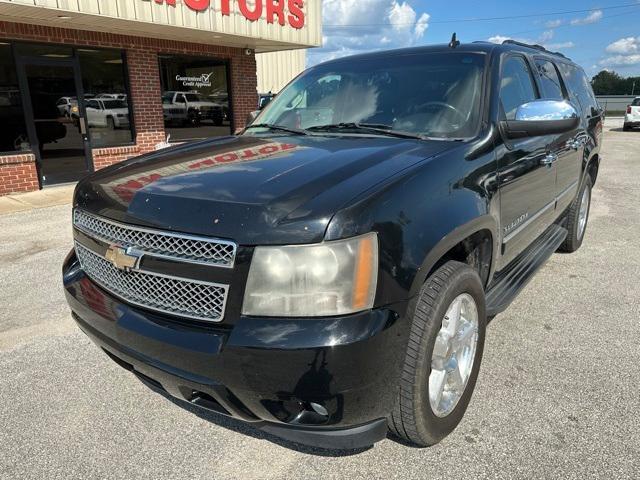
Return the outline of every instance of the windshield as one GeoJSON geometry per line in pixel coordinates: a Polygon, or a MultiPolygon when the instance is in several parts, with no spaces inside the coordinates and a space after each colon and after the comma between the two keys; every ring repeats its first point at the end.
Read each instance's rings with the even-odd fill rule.
{"type": "Polygon", "coordinates": [[[203,101],[199,95],[190,93],[188,93],[184,95],[185,97],[188,102],[199,102],[203,101]]]}
{"type": "Polygon", "coordinates": [[[105,109],[113,109],[126,108],[127,106],[123,101],[117,100],[103,100],[103,104],[105,109]]]}
{"type": "MultiPolygon", "coordinates": [[[[254,123],[283,126],[290,128],[319,130],[324,125],[357,124],[384,125],[393,130],[432,137],[449,138],[469,137],[475,134],[480,111],[480,103],[485,55],[450,52],[445,54],[416,54],[358,59],[318,66],[307,71],[290,84],[270,102],[254,123]]],[[[256,128],[250,133],[261,133],[256,128]]]]}

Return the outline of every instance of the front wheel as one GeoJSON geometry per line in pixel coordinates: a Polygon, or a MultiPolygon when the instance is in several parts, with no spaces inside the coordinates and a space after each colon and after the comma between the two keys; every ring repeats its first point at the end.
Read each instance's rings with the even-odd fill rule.
{"type": "Polygon", "coordinates": [[[483,351],[486,327],[486,313],[484,288],[476,271],[464,263],[449,260],[428,278],[420,292],[415,310],[396,403],[388,421],[390,430],[396,435],[418,446],[429,446],[437,443],[453,431],[462,419],[472,395],[479,371],[483,351]]]}
{"type": "Polygon", "coordinates": [[[568,253],[572,253],[579,249],[582,244],[585,235],[590,211],[592,187],[591,177],[587,176],[580,192],[567,211],[567,226],[568,234],[563,244],[559,247],[559,251],[568,253]]]}

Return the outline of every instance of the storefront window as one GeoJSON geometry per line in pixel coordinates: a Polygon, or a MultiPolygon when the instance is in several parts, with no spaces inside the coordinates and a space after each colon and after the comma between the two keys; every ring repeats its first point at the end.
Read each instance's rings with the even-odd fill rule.
{"type": "Polygon", "coordinates": [[[30,149],[21,100],[15,65],[10,44],[6,43],[0,42],[0,152],[6,153],[30,149]]]}
{"type": "Polygon", "coordinates": [[[86,111],[86,118],[91,137],[92,147],[103,147],[130,144],[133,140],[132,116],[128,98],[125,67],[122,51],[84,48],[78,48],[77,53],[80,60],[86,111]]]}
{"type": "Polygon", "coordinates": [[[162,102],[166,132],[170,137],[170,141],[180,141],[200,139],[216,136],[229,135],[231,130],[229,100],[227,78],[227,64],[223,61],[204,57],[160,56],[160,65],[162,93],[162,102]]]}
{"type": "Polygon", "coordinates": [[[50,59],[65,59],[72,58],[73,54],[72,47],[64,45],[38,44],[39,43],[16,43],[15,45],[16,53],[21,56],[36,57],[40,57],[50,59]]]}

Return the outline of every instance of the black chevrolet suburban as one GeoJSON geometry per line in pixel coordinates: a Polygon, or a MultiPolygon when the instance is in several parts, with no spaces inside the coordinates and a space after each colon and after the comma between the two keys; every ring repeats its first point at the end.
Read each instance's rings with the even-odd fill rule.
{"type": "Polygon", "coordinates": [[[556,251],[573,252],[583,243],[593,187],[598,174],[603,118],[584,71],[564,56],[539,47],[509,41],[499,45],[482,42],[415,48],[359,55],[314,66],[293,80],[240,135],[181,145],[125,161],[88,176],[77,185],[73,204],[74,248],[64,262],[63,277],[66,296],[78,325],[108,356],[153,389],[192,405],[238,419],[288,440],[322,447],[353,448],[370,445],[390,433],[422,447],[439,442],[457,426],[468,405],[478,377],[488,320],[504,310],[547,259],[556,251]]]}

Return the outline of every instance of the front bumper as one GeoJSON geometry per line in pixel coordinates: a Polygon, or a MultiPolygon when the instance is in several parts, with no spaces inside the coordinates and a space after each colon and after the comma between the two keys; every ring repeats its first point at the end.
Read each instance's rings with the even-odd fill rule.
{"type": "Polygon", "coordinates": [[[154,389],[161,390],[182,401],[251,423],[261,429],[287,439],[315,446],[337,448],[356,448],[370,445],[386,435],[386,418],[394,403],[407,340],[406,303],[349,316],[315,319],[284,319],[239,317],[235,322],[206,327],[190,324],[128,305],[106,293],[89,280],[79,266],[74,253],[65,262],[63,273],[66,297],[80,328],[115,361],[154,389]]]}

